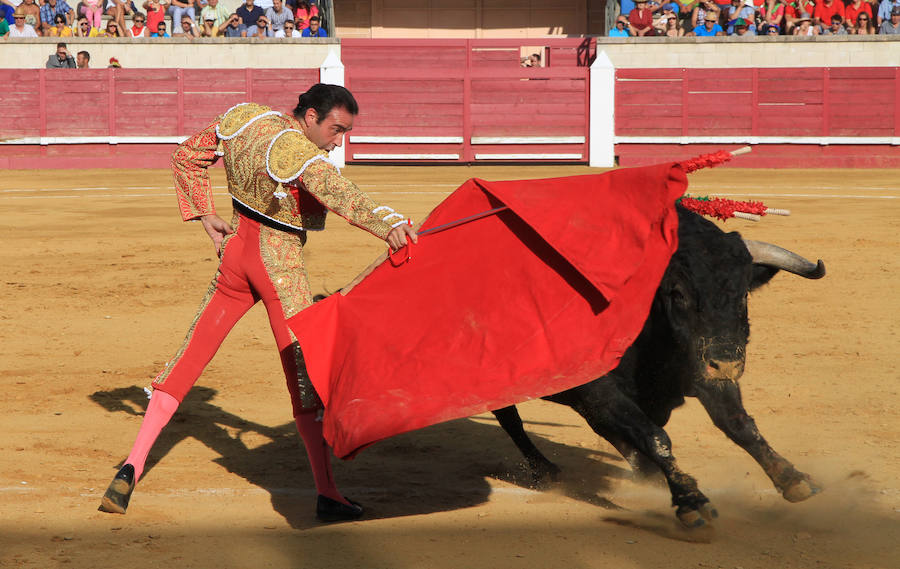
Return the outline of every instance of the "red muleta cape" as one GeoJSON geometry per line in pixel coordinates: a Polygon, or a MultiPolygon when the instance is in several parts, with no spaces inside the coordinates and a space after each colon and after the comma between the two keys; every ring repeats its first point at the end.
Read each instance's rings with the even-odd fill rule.
{"type": "Polygon", "coordinates": [[[642,328],[660,280],[677,245],[677,217],[673,202],[685,193],[687,182],[683,170],[673,163],[647,167],[620,169],[597,175],[503,182],[467,181],[434,209],[420,231],[504,205],[509,209],[446,230],[423,236],[411,250],[411,261],[396,266],[386,260],[346,295],[335,294],[287,320],[302,348],[310,377],[325,406],[324,435],[338,457],[349,458],[371,443],[401,433],[556,393],[588,382],[613,369],[642,328]]]}

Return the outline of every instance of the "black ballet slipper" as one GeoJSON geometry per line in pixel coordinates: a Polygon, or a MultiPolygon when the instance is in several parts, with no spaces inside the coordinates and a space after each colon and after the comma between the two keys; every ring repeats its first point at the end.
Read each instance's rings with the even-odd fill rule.
{"type": "Polygon", "coordinates": [[[361,505],[349,499],[350,505],[345,504],[320,494],[317,498],[316,515],[318,520],[324,522],[330,522],[354,520],[360,518],[364,511],[361,505]]]}
{"type": "Polygon", "coordinates": [[[135,472],[134,467],[130,464],[125,464],[118,472],[109,486],[101,500],[101,504],[97,510],[110,513],[125,514],[130,500],[131,495],[135,487],[135,472]]]}

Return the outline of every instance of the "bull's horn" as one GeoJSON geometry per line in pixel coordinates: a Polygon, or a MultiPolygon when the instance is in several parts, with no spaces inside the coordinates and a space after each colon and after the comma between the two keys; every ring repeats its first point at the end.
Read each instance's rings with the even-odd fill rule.
{"type": "Polygon", "coordinates": [[[814,263],[790,251],[769,243],[745,239],[744,244],[750,253],[754,263],[775,267],[809,279],[819,279],[827,274],[822,259],[814,263]]]}

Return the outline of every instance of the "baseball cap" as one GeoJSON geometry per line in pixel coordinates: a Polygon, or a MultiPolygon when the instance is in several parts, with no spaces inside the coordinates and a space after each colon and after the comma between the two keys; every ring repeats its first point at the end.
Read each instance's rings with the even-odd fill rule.
{"type": "Polygon", "coordinates": [[[215,15],[210,13],[211,14],[207,14],[204,18],[205,21],[214,21],[216,20],[216,16],[215,15]]]}
{"type": "Polygon", "coordinates": [[[896,15],[900,14],[900,6],[894,5],[896,6],[893,6],[891,11],[891,15],[896,15]]]}

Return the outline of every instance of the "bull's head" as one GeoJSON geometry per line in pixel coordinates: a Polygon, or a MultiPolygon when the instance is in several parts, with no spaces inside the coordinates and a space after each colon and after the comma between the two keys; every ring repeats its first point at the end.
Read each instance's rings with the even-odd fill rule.
{"type": "Polygon", "coordinates": [[[669,358],[679,362],[682,387],[687,395],[694,391],[694,381],[698,379],[703,383],[727,381],[733,382],[740,378],[744,371],[745,351],[749,336],[747,301],[749,292],[768,282],[780,269],[811,279],[821,278],[826,273],[823,262],[813,263],[789,251],[771,244],[741,239],[737,233],[724,233],[704,219],[700,223],[683,215],[679,248],[672,260],[656,295],[652,329],[664,323],[669,342],[673,342],[669,358]]]}

